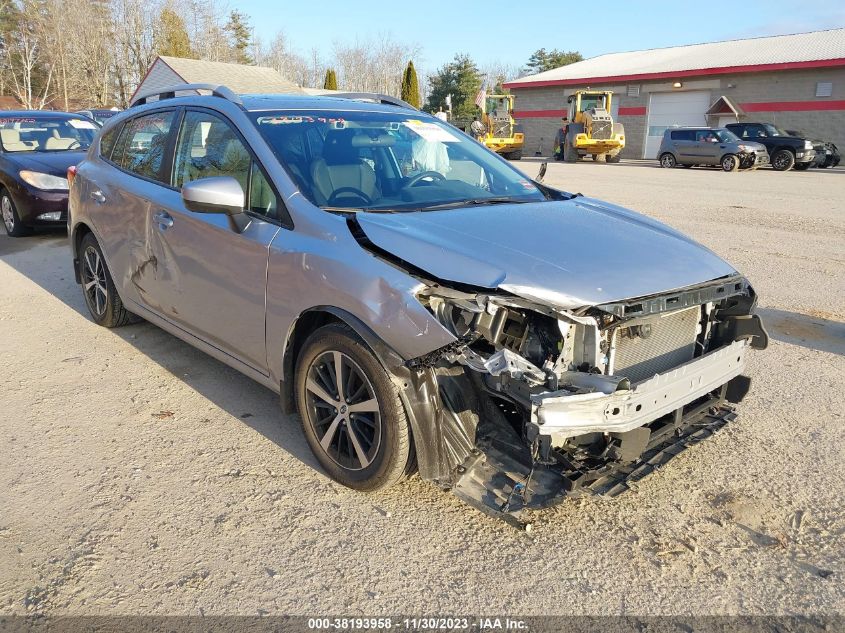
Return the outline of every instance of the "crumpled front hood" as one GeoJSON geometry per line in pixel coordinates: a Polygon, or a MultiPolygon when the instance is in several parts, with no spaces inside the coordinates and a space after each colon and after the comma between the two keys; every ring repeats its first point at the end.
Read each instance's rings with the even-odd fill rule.
{"type": "Polygon", "coordinates": [[[571,200],[507,205],[488,205],[438,211],[402,213],[360,213],[356,215],[359,225],[373,244],[441,280],[487,288],[498,289],[565,309],[617,301],[671,291],[736,273],[730,265],[706,248],[663,224],[620,207],[589,198],[579,197],[571,200]]]}

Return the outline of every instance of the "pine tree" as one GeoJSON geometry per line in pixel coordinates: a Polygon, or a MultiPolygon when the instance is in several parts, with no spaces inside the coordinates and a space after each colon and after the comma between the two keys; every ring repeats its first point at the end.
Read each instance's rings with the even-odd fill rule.
{"type": "Polygon", "coordinates": [[[158,21],[158,31],[155,37],[155,48],[158,55],[186,58],[195,58],[191,47],[189,38],[184,21],[176,12],[166,6],[162,11],[158,21]]]}
{"type": "Polygon", "coordinates": [[[583,60],[583,56],[578,51],[571,51],[565,52],[554,49],[548,52],[544,47],[534,52],[530,57],[524,69],[525,74],[534,74],[546,71],[583,60]]]}
{"type": "Polygon", "coordinates": [[[445,108],[446,96],[451,94],[452,104],[452,112],[456,118],[470,118],[476,114],[475,98],[481,87],[482,81],[478,68],[472,59],[467,55],[457,54],[453,61],[440,68],[436,74],[429,78],[430,90],[427,109],[432,112],[436,112],[440,106],[445,108]]]}
{"type": "Polygon", "coordinates": [[[225,26],[224,31],[228,38],[233,60],[236,63],[250,65],[255,62],[249,52],[249,48],[251,43],[251,33],[248,21],[248,16],[234,9],[230,14],[229,20],[225,26]]]}
{"type": "Polygon", "coordinates": [[[401,99],[413,106],[419,109],[421,102],[417,74],[412,61],[409,61],[404,74],[401,89],[401,99]]]}
{"type": "Polygon", "coordinates": [[[336,71],[332,69],[327,69],[326,71],[323,88],[329,90],[337,90],[337,80],[336,71]]]}

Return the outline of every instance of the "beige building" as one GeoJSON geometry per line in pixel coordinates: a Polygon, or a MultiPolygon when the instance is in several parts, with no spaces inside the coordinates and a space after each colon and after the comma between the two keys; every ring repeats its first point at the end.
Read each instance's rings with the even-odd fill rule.
{"type": "Polygon", "coordinates": [[[192,83],[203,83],[225,85],[238,94],[304,94],[303,90],[294,83],[284,78],[275,70],[268,67],[254,66],[163,56],[159,56],[155,60],[133,95],[131,100],[140,95],[156,90],[161,90],[177,84],[192,83]]]}
{"type": "Polygon", "coordinates": [[[783,128],[800,130],[813,137],[832,141],[845,150],[845,28],[807,33],[608,54],[509,82],[504,85],[516,96],[515,117],[523,126],[526,137],[526,154],[551,155],[554,136],[567,109],[566,99],[574,90],[589,88],[613,91],[614,97],[612,107],[614,119],[625,125],[626,147],[621,156],[629,158],[655,158],[664,130],[673,125],[721,125],[738,120],[771,122],[783,128]]]}

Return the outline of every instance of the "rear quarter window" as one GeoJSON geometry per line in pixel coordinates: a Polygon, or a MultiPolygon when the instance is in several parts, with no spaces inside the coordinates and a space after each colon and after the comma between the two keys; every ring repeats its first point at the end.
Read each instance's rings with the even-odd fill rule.
{"type": "Polygon", "coordinates": [[[146,178],[159,181],[169,185],[169,178],[163,178],[161,174],[167,142],[175,115],[175,111],[158,111],[132,119],[124,124],[111,156],[111,161],[126,170],[146,178]]]}
{"type": "Polygon", "coordinates": [[[694,131],[688,130],[679,130],[671,132],[671,139],[674,141],[692,141],[695,139],[695,135],[694,131]]]}
{"type": "Polygon", "coordinates": [[[111,155],[115,146],[121,130],[123,126],[119,125],[104,133],[100,140],[100,156],[108,160],[111,160],[111,155]]]}

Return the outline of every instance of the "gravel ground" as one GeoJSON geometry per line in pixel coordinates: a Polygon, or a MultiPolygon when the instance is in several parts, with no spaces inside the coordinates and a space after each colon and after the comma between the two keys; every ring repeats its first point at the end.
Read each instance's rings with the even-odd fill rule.
{"type": "MultiPolygon", "coordinates": [[[[752,391],[740,410],[740,418],[713,439],[691,448],[623,497],[573,501],[532,515],[535,531],[525,534],[483,515],[417,477],[380,496],[355,493],[334,484],[319,471],[293,418],[284,418],[272,393],[147,323],[106,331],[89,321],[72,274],[66,236],[51,234],[16,240],[0,237],[0,417],[0,614],[417,614],[491,613],[546,614],[829,614],[845,612],[845,465],[842,442],[845,393],[845,171],[725,173],[713,170],[662,170],[645,163],[612,164],[549,165],[547,183],[635,208],[688,232],[746,272],[761,296],[761,310],[774,338],[768,351],[751,354],[752,391]]],[[[533,177],[540,163],[526,159],[519,165],[533,177]]]]}

